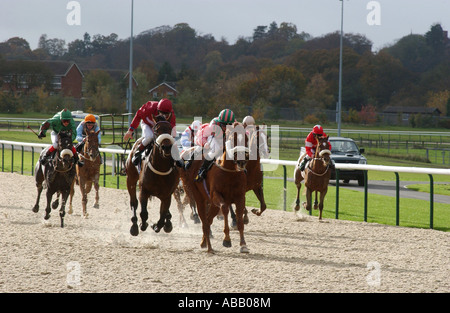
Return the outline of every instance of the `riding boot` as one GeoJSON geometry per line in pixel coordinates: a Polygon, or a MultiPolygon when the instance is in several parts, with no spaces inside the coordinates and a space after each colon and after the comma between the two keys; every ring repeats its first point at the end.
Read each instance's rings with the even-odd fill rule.
{"type": "Polygon", "coordinates": [[[142,154],[144,151],[146,147],[141,143],[139,147],[136,151],[132,159],[133,164],[136,166],[141,163],[142,159],[142,154]]]}
{"type": "Polygon", "coordinates": [[[77,152],[82,152],[83,150],[84,144],[86,144],[82,141],[78,143],[75,145],[75,148],[77,152]]]}
{"type": "Polygon", "coordinates": [[[45,165],[49,159],[50,159],[53,152],[49,149],[48,149],[45,154],[45,155],[42,156],[39,161],[40,161],[41,165],[45,165]]]}
{"type": "Polygon", "coordinates": [[[302,171],[306,170],[305,169],[306,164],[310,159],[310,157],[306,155],[303,159],[299,166],[299,169],[302,171]]]}
{"type": "Polygon", "coordinates": [[[200,181],[205,178],[206,178],[206,173],[209,169],[214,161],[214,159],[210,160],[205,159],[199,170],[197,177],[196,176],[195,181],[200,181]]]}
{"type": "Polygon", "coordinates": [[[194,158],[194,154],[193,152],[189,160],[186,161],[184,167],[185,170],[188,170],[192,164],[194,158]]]}
{"type": "Polygon", "coordinates": [[[175,160],[175,165],[179,167],[184,169],[185,167],[184,163],[180,158],[179,160],[175,160]]]}

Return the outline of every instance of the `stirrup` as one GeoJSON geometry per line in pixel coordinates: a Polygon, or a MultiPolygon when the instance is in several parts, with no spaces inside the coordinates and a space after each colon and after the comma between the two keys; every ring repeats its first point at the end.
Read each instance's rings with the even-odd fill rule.
{"type": "Polygon", "coordinates": [[[205,179],[206,175],[206,169],[202,169],[204,168],[200,169],[195,179],[193,180],[196,182],[200,181],[204,179],[205,179]]]}

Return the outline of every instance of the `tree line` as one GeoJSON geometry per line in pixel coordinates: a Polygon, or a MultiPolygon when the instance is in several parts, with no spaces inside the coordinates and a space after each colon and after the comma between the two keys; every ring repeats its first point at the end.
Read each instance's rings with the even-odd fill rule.
{"type": "MultiPolygon", "coordinates": [[[[335,110],[338,96],[339,58],[340,34],[336,32],[317,37],[299,31],[293,23],[275,23],[255,27],[252,37],[241,37],[232,45],[224,39],[217,40],[210,34],[202,35],[185,23],[158,27],[141,33],[133,38],[134,77],[139,83],[133,95],[133,106],[136,110],[141,104],[149,100],[148,90],[164,81],[175,83],[179,94],[173,101],[180,115],[193,116],[214,116],[224,107],[229,107],[238,113],[247,114],[249,110],[259,118],[280,108],[316,109],[320,121],[320,110],[335,110]]],[[[378,51],[372,51],[372,42],[362,34],[344,33],[342,110],[350,112],[344,119],[357,122],[368,112],[380,112],[387,106],[420,106],[438,107],[445,117],[450,115],[450,42],[440,24],[433,24],[425,34],[408,34],[393,44],[378,51]]],[[[129,64],[129,38],[120,40],[116,34],[91,36],[86,32],[83,37],[66,44],[63,39],[49,38],[44,34],[40,37],[37,49],[31,50],[25,39],[14,37],[0,44],[0,76],[14,65],[10,60],[60,60],[75,61],[82,70],[91,70],[85,77],[86,106],[92,111],[119,112],[125,107],[126,85],[118,88],[105,70],[120,69],[127,71],[129,64]]],[[[46,72],[37,66],[34,71],[41,73],[35,83],[46,82],[46,72]]],[[[42,83],[41,93],[48,91],[48,84],[42,83]]]]}

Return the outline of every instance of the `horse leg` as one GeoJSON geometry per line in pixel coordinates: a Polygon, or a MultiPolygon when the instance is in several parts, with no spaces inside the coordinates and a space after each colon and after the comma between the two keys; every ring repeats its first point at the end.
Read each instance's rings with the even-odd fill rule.
{"type": "MultiPolygon", "coordinates": [[[[232,212],[232,207],[225,204],[223,204],[222,206],[221,204],[221,209],[224,216],[224,233],[223,246],[226,247],[232,247],[231,240],[229,233],[229,230],[228,213],[231,209],[232,212]]],[[[233,211],[233,215],[235,215],[234,213],[233,211]]]]}
{"type": "Polygon", "coordinates": [[[300,209],[300,196],[301,184],[302,178],[300,170],[297,167],[294,173],[294,176],[295,184],[297,188],[297,191],[296,204],[294,208],[295,211],[299,211],[300,209]]]}
{"type": "Polygon", "coordinates": [[[59,198],[61,193],[58,191],[56,194],[56,198],[54,202],[51,205],[52,209],[54,209],[58,208],[59,204],[59,198]]]}
{"type": "Polygon", "coordinates": [[[324,199],[327,192],[327,189],[326,189],[320,193],[320,197],[319,212],[319,220],[322,220],[322,213],[324,205],[324,199]]]}
{"type": "Polygon", "coordinates": [[[94,179],[95,198],[95,201],[93,207],[94,208],[98,209],[99,207],[99,175],[97,174],[94,179]]]}
{"type": "Polygon", "coordinates": [[[84,218],[87,218],[87,212],[86,208],[87,202],[86,182],[85,180],[80,178],[79,184],[82,197],[82,214],[84,218]]]}
{"type": "Polygon", "coordinates": [[[257,197],[260,203],[260,210],[252,209],[252,212],[258,216],[260,216],[266,209],[266,205],[264,197],[263,189],[261,185],[252,190],[257,197]]]}
{"type": "Polygon", "coordinates": [[[73,201],[74,191],[75,179],[74,179],[71,185],[70,191],[69,206],[68,214],[72,214],[73,213],[73,209],[72,202],[73,201]]]}
{"type": "Polygon", "coordinates": [[[314,210],[317,210],[318,208],[317,193],[319,192],[315,191],[315,197],[314,206],[314,210]]]}
{"type": "Polygon", "coordinates": [[[43,184],[44,178],[41,166],[39,160],[35,168],[35,179],[36,183],[37,191],[38,192],[36,201],[34,206],[32,210],[35,214],[36,213],[39,211],[39,204],[40,198],[43,188],[43,184]]]}
{"type": "MultiPolygon", "coordinates": [[[[173,227],[171,220],[172,216],[169,209],[170,209],[170,204],[169,202],[168,208],[166,214],[164,227],[164,231],[167,233],[170,233],[172,231],[173,227]]],[[[170,198],[169,196],[169,200],[170,202],[170,198]]]]}
{"type": "Polygon", "coordinates": [[[311,211],[311,205],[312,195],[312,191],[308,188],[306,188],[306,205],[305,209],[308,211],[311,211]]]}
{"type": "Polygon", "coordinates": [[[48,220],[50,218],[51,206],[51,200],[54,193],[54,191],[48,188],[46,193],[47,201],[45,212],[44,220],[48,220]]]}
{"type": "Polygon", "coordinates": [[[181,228],[185,228],[188,226],[184,217],[184,213],[183,215],[184,210],[184,206],[181,200],[180,191],[179,187],[178,189],[177,187],[173,193],[173,195],[177,203],[177,207],[179,212],[180,217],[179,220],[181,227],[181,228]]]}
{"type": "Polygon", "coordinates": [[[147,229],[148,225],[147,221],[148,219],[148,212],[147,208],[148,200],[149,197],[142,189],[140,193],[139,199],[141,206],[141,210],[140,214],[141,220],[141,228],[140,226],[141,231],[145,231],[147,229]]]}
{"type": "Polygon", "coordinates": [[[233,229],[237,229],[236,216],[236,215],[233,209],[232,205],[231,204],[229,208],[231,219],[232,219],[232,223],[231,226],[233,229]]]}
{"type": "Polygon", "coordinates": [[[136,213],[138,204],[138,201],[136,195],[136,187],[137,179],[132,179],[131,176],[127,176],[127,186],[128,192],[130,196],[130,207],[133,212],[133,215],[131,219],[132,223],[132,225],[130,229],[130,234],[133,236],[137,236],[139,232],[139,229],[137,223],[137,217],[136,213]]]}
{"type": "Polygon", "coordinates": [[[65,206],[70,193],[70,190],[66,190],[62,192],[62,202],[61,206],[60,211],[61,228],[65,227],[64,226],[65,207],[65,206]]]}
{"type": "Polygon", "coordinates": [[[240,252],[243,253],[249,253],[249,249],[247,248],[246,243],[244,236],[244,223],[243,218],[245,207],[245,197],[242,198],[244,199],[240,199],[239,202],[235,203],[236,207],[236,212],[237,226],[239,231],[240,237],[240,247],[241,245],[240,252]]]}

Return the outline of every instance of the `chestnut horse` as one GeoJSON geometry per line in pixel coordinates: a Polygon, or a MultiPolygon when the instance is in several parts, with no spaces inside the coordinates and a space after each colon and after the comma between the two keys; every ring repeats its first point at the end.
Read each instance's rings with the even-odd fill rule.
{"type": "MultiPolygon", "coordinates": [[[[82,197],[82,213],[84,218],[88,218],[87,207],[86,209],[88,200],[87,198],[93,184],[96,192],[95,197],[94,208],[99,208],[99,181],[101,161],[98,138],[99,129],[97,132],[93,130],[86,135],[83,150],[79,155],[84,160],[84,166],[80,167],[77,164],[76,168],[77,172],[75,182],[79,185],[82,197]]],[[[70,195],[70,203],[68,213],[73,214],[72,206],[72,202],[74,191],[73,185],[70,195]]]]}
{"type": "Polygon", "coordinates": [[[223,245],[226,247],[231,247],[231,239],[229,235],[228,214],[230,206],[233,202],[236,206],[236,211],[237,225],[240,235],[240,239],[241,253],[249,253],[244,237],[244,230],[243,215],[245,207],[245,197],[247,182],[247,177],[245,169],[248,161],[248,149],[245,144],[246,137],[241,123],[234,123],[235,129],[239,126],[242,131],[241,137],[237,131],[227,131],[226,135],[228,148],[225,148],[223,153],[219,159],[213,163],[213,165],[207,173],[206,178],[200,181],[195,182],[194,179],[203,161],[194,159],[190,168],[182,174],[182,179],[184,184],[190,186],[194,197],[202,224],[203,235],[201,243],[202,248],[208,248],[209,253],[213,252],[210,240],[210,227],[215,216],[221,211],[224,216],[224,235],[223,245]],[[234,147],[230,146],[234,143],[234,147]]]}
{"type": "MultiPolygon", "coordinates": [[[[32,210],[36,214],[39,210],[39,202],[41,193],[43,189],[44,180],[47,187],[46,198],[47,196],[47,202],[44,219],[48,220],[50,217],[51,206],[50,206],[53,194],[57,193],[61,193],[62,197],[60,212],[61,227],[64,227],[65,205],[71,189],[72,184],[74,180],[76,172],[72,150],[72,135],[70,131],[69,132],[61,131],[58,135],[58,148],[54,157],[52,160],[48,160],[46,164],[42,166],[40,160],[37,161],[35,168],[35,180],[38,193],[35,205],[32,210]]],[[[58,196],[56,200],[52,205],[53,210],[54,209],[58,208],[58,196]]],[[[45,154],[48,149],[48,147],[41,152],[41,157],[45,154]]]]}
{"type": "Polygon", "coordinates": [[[316,148],[315,154],[313,159],[311,159],[302,174],[298,166],[305,155],[301,156],[294,172],[295,183],[297,187],[297,196],[295,210],[297,212],[300,208],[300,193],[301,183],[305,177],[306,197],[306,203],[303,203],[304,208],[309,211],[311,210],[312,192],[315,191],[315,196],[314,209],[317,209],[317,192],[320,192],[320,203],[318,204],[319,212],[319,220],[322,220],[322,213],[324,202],[324,198],[327,192],[329,182],[331,174],[330,165],[331,159],[330,157],[331,153],[327,135],[327,137],[318,138],[318,144],[316,148]]]}
{"type": "Polygon", "coordinates": [[[151,226],[155,232],[159,232],[162,227],[167,234],[172,231],[171,215],[169,210],[171,202],[171,197],[179,182],[179,173],[174,164],[175,161],[172,156],[171,150],[175,141],[171,134],[172,127],[162,115],[155,118],[156,123],[153,129],[156,139],[149,155],[143,159],[139,165],[140,171],[133,165],[132,160],[134,154],[142,139],[141,138],[136,141],[126,161],[127,183],[127,187],[130,198],[130,206],[133,211],[132,224],[130,231],[131,235],[137,236],[139,232],[136,213],[138,202],[136,195],[136,185],[138,181],[140,190],[139,199],[141,206],[141,231],[145,231],[148,226],[148,215],[147,206],[150,196],[154,196],[161,200],[160,209],[160,218],[157,223],[151,226]]]}
{"type": "MultiPolygon", "coordinates": [[[[246,166],[247,174],[247,192],[253,190],[260,203],[260,210],[252,209],[251,212],[259,216],[264,212],[267,207],[264,199],[263,186],[263,173],[260,160],[262,158],[267,158],[269,155],[269,151],[267,141],[267,137],[264,131],[260,129],[260,126],[255,126],[249,125],[246,129],[249,139],[250,158],[246,166]]],[[[233,228],[236,226],[236,219],[232,206],[230,210],[233,228]]],[[[244,223],[247,224],[248,222],[247,210],[245,208],[244,215],[244,223]]]]}

